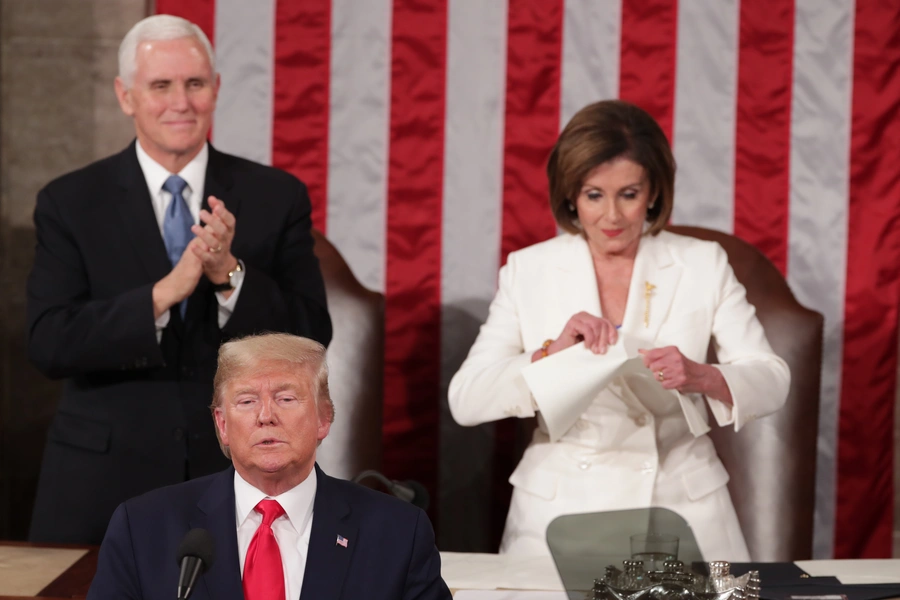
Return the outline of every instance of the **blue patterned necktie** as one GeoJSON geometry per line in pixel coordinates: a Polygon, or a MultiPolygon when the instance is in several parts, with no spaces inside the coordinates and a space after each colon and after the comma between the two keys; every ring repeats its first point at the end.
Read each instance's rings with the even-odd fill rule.
{"type": "MultiPolygon", "coordinates": [[[[190,230],[194,222],[183,195],[187,182],[177,175],[171,175],[164,183],[162,188],[173,196],[166,210],[163,225],[163,236],[169,259],[173,267],[177,264],[194,235],[190,230]]],[[[187,298],[180,303],[180,314],[184,317],[187,304],[187,298]]]]}

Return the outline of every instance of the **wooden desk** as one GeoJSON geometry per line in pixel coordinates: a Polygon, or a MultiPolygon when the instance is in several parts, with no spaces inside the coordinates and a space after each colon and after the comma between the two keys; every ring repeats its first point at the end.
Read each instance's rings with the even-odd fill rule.
{"type": "MultiPolygon", "coordinates": [[[[524,557],[516,555],[485,554],[441,552],[442,576],[450,588],[460,590],[531,590],[560,591],[564,589],[551,556],[524,557]]],[[[799,568],[813,576],[835,576],[844,584],[900,583],[900,559],[816,560],[795,562],[799,568]]]]}
{"type": "MultiPolygon", "coordinates": [[[[445,580],[452,589],[528,589],[561,590],[562,586],[550,557],[521,557],[491,554],[472,554],[444,552],[442,556],[442,570],[445,580]]],[[[22,542],[0,542],[0,549],[69,549],[86,551],[83,555],[50,582],[34,596],[18,596],[0,595],[0,600],[67,600],[85,598],[97,567],[98,547],[60,544],[34,544],[22,542]]],[[[796,564],[812,575],[836,575],[845,583],[900,582],[900,559],[878,560],[814,561],[802,561],[796,564]]]]}
{"type": "Polygon", "coordinates": [[[86,552],[61,573],[54,578],[34,596],[8,596],[0,595],[0,600],[33,600],[37,599],[52,600],[70,600],[74,598],[85,598],[97,567],[98,552],[99,548],[95,546],[72,545],[62,544],[36,544],[25,542],[15,542],[5,541],[0,543],[0,548],[14,551],[17,547],[24,550],[47,549],[59,549],[80,550],[86,552]]]}

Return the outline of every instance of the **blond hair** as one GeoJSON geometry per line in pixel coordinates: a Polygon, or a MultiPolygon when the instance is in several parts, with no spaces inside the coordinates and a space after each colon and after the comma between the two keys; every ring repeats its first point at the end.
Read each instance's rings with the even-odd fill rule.
{"type": "MultiPolygon", "coordinates": [[[[307,369],[313,374],[315,387],[315,399],[317,408],[329,423],[333,423],[335,411],[328,384],[328,371],[325,346],[313,340],[285,333],[263,333],[233,340],[225,343],[219,348],[217,369],[214,380],[213,398],[210,408],[213,415],[217,409],[221,408],[227,386],[238,374],[265,362],[280,362],[299,369],[307,369]]],[[[217,426],[216,433],[223,453],[230,459],[230,449],[222,444],[217,426]]]]}

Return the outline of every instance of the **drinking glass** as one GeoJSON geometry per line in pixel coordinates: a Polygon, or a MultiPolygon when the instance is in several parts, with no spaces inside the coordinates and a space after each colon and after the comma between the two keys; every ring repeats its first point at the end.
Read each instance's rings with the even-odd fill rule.
{"type": "Polygon", "coordinates": [[[661,533],[632,534],[630,540],[632,560],[643,560],[645,571],[662,571],[666,560],[677,560],[679,539],[676,535],[661,533]]]}

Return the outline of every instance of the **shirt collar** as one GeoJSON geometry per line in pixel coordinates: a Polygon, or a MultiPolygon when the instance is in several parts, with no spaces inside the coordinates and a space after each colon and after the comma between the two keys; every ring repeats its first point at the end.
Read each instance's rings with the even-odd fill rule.
{"type": "MultiPolygon", "coordinates": [[[[208,143],[204,143],[200,151],[177,175],[183,178],[187,183],[192,193],[202,194],[205,182],[205,178],[209,155],[208,143]]],[[[149,189],[155,194],[159,193],[166,180],[171,174],[161,165],[152,158],[142,147],[141,143],[137,139],[136,146],[137,159],[142,170],[149,189]]]]}
{"type": "Polygon", "coordinates": [[[267,498],[275,499],[281,505],[291,523],[298,532],[302,532],[306,521],[311,516],[317,488],[317,479],[315,469],[312,469],[305,480],[293,488],[277,496],[268,496],[241,477],[235,469],[234,483],[236,516],[236,526],[240,527],[260,501],[267,498]]]}

